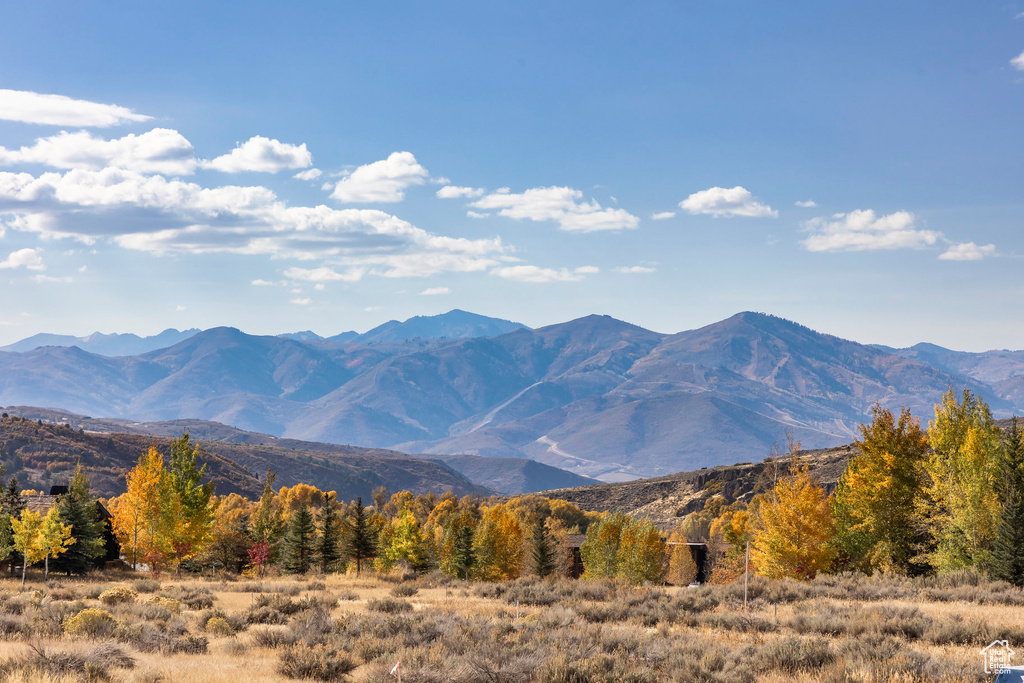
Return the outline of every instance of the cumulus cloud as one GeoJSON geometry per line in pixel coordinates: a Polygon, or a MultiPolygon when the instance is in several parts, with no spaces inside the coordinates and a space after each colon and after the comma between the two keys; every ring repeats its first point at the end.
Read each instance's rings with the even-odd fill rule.
{"type": "Polygon", "coordinates": [[[810,251],[818,252],[835,251],[856,251],[919,248],[935,244],[941,237],[940,233],[920,228],[916,222],[916,218],[911,212],[901,211],[877,217],[873,210],[858,210],[848,213],[838,213],[829,218],[815,218],[803,224],[811,234],[801,243],[810,251]]]}
{"type": "Polygon", "coordinates": [[[264,172],[275,173],[283,170],[310,167],[312,163],[312,156],[304,144],[296,146],[261,136],[254,136],[227,154],[202,162],[202,167],[229,173],[246,172],[264,172]]]}
{"type": "Polygon", "coordinates": [[[651,217],[652,220],[664,220],[669,219],[675,217],[676,213],[671,211],[665,211],[652,214],[651,217]]]}
{"type": "Polygon", "coordinates": [[[432,234],[386,212],[366,209],[335,209],[325,206],[290,206],[262,186],[227,186],[208,188],[195,183],[107,167],[99,172],[77,169],[64,173],[45,173],[37,177],[27,173],[0,172],[0,222],[10,229],[37,233],[44,238],[72,238],[87,243],[106,238],[125,248],[156,253],[231,253],[307,260],[320,259],[346,270],[362,267],[367,273],[389,277],[419,276],[448,271],[468,272],[485,270],[507,258],[508,251],[499,238],[469,239],[432,234]]]}
{"type": "Polygon", "coordinates": [[[157,128],[139,135],[131,134],[121,138],[110,140],[96,137],[85,131],[70,133],[65,131],[53,136],[37,139],[33,146],[12,150],[0,147],[0,165],[8,166],[26,163],[35,163],[62,169],[78,169],[98,170],[108,167],[117,167],[144,173],[156,173],[178,175],[192,173],[197,165],[192,144],[176,130],[157,128]]]}
{"type": "Polygon", "coordinates": [[[255,279],[251,281],[251,285],[258,286],[270,286],[275,283],[262,279],[255,279]]]}
{"type": "Polygon", "coordinates": [[[681,208],[694,215],[701,214],[711,215],[715,217],[777,217],[778,213],[768,205],[760,202],[746,189],[741,186],[730,188],[714,187],[691,194],[679,204],[681,208]]]}
{"type": "Polygon", "coordinates": [[[445,295],[450,294],[450,289],[447,287],[435,287],[422,290],[419,294],[421,296],[430,296],[445,295]]]}
{"type": "Polygon", "coordinates": [[[335,281],[343,281],[352,282],[360,280],[365,273],[364,269],[357,269],[344,273],[340,273],[326,266],[313,269],[307,269],[296,267],[287,269],[283,274],[290,279],[308,282],[321,283],[335,281]]]}
{"type": "Polygon", "coordinates": [[[182,312],[186,310],[186,306],[182,305],[178,305],[174,308],[176,312],[182,312]]]}
{"type": "Polygon", "coordinates": [[[436,196],[440,198],[474,198],[482,196],[486,190],[482,188],[463,187],[448,185],[437,190],[436,196]]]}
{"type": "Polygon", "coordinates": [[[312,168],[307,170],[294,174],[293,178],[300,180],[309,181],[315,180],[322,175],[322,171],[316,168],[312,168]]]}
{"type": "Polygon", "coordinates": [[[312,300],[308,298],[298,297],[290,300],[289,303],[302,306],[307,306],[311,304],[312,300]]]}
{"type": "Polygon", "coordinates": [[[496,268],[491,270],[492,274],[505,279],[531,283],[541,283],[579,281],[583,279],[583,273],[576,272],[563,268],[559,270],[531,265],[517,265],[496,268]]]}
{"type": "Polygon", "coordinates": [[[478,200],[472,204],[475,208],[497,210],[500,215],[517,219],[529,219],[535,221],[556,221],[562,231],[589,232],[610,230],[635,229],[640,220],[623,209],[602,208],[596,201],[582,202],[582,192],[568,187],[543,187],[529,189],[522,193],[511,193],[507,188],[503,188],[478,200]]]}
{"type": "Polygon", "coordinates": [[[1018,70],[1024,71],[1024,50],[1019,55],[1010,60],[1010,64],[1018,70]]]}
{"type": "Polygon", "coordinates": [[[38,283],[71,283],[74,279],[69,276],[55,277],[57,276],[50,276],[42,274],[37,274],[33,276],[33,280],[38,283]]]}
{"type": "Polygon", "coordinates": [[[616,271],[620,273],[631,274],[644,274],[656,272],[656,268],[653,267],[637,265],[638,266],[620,267],[616,268],[616,271]]]}
{"type": "Polygon", "coordinates": [[[938,256],[939,260],[968,261],[976,261],[996,254],[996,248],[994,244],[982,245],[978,245],[973,242],[966,242],[952,245],[943,253],[938,256]]]}
{"type": "Polygon", "coordinates": [[[814,208],[818,206],[815,201],[811,200],[807,200],[803,201],[796,201],[795,206],[802,208],[814,208]]]}
{"type": "Polygon", "coordinates": [[[373,202],[390,203],[403,201],[405,189],[411,186],[424,184],[429,175],[428,171],[417,162],[413,154],[409,152],[394,152],[386,159],[358,167],[350,174],[337,183],[330,197],[345,203],[368,203],[373,202]]]}
{"type": "Polygon", "coordinates": [[[152,117],[137,114],[125,107],[69,98],[65,96],[4,89],[0,89],[0,119],[36,124],[83,127],[107,127],[124,123],[149,121],[152,117]]]}
{"type": "Polygon", "coordinates": [[[38,249],[24,248],[9,254],[7,258],[0,262],[0,269],[5,269],[26,268],[30,270],[46,270],[38,249]]]}
{"type": "Polygon", "coordinates": [[[574,272],[578,274],[596,274],[600,272],[599,268],[595,266],[582,266],[575,269],[574,268],[574,272]]]}
{"type": "Polygon", "coordinates": [[[476,211],[468,210],[466,215],[471,218],[478,219],[484,219],[489,217],[489,214],[477,212],[476,211]]]}

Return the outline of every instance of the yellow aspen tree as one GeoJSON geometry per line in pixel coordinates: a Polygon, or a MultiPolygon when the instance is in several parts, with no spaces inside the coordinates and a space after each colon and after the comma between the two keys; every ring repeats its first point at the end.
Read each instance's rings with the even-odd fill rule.
{"type": "Polygon", "coordinates": [[[127,491],[119,497],[114,507],[112,524],[114,532],[130,560],[134,569],[139,561],[152,550],[153,543],[150,537],[155,530],[155,523],[161,513],[161,482],[164,472],[163,455],[152,445],[149,450],[140,457],[136,466],[126,475],[127,491]]]}
{"type": "Polygon", "coordinates": [[[860,427],[862,439],[855,442],[860,452],[849,461],[836,495],[834,509],[842,521],[840,537],[854,564],[858,558],[851,556],[863,554],[869,567],[906,575],[912,558],[914,537],[919,520],[918,507],[925,476],[923,465],[928,449],[928,440],[917,419],[912,417],[908,409],[902,408],[898,419],[889,411],[875,404],[871,423],[860,427]]]}
{"type": "Polygon", "coordinates": [[[526,526],[519,517],[504,504],[498,504],[485,509],[480,522],[477,527],[474,548],[479,575],[485,580],[497,581],[517,578],[522,574],[525,551],[526,526]]]}
{"type": "Polygon", "coordinates": [[[23,509],[20,516],[11,518],[13,541],[14,549],[23,556],[22,586],[25,585],[27,570],[27,566],[37,563],[46,557],[47,552],[43,536],[43,519],[39,514],[27,509],[23,509]]]}
{"type": "Polygon", "coordinates": [[[818,573],[829,569],[835,556],[835,549],[831,546],[836,527],[828,497],[823,488],[812,479],[807,465],[801,465],[789,474],[780,477],[771,496],[766,497],[759,507],[751,549],[751,561],[758,573],[769,578],[790,577],[800,579],[811,579],[818,573]]]}
{"type": "Polygon", "coordinates": [[[72,527],[63,523],[57,507],[52,506],[43,520],[42,531],[42,542],[46,552],[44,578],[48,578],[49,561],[51,557],[59,557],[67,548],[76,543],[76,539],[71,536],[72,527]]]}
{"type": "Polygon", "coordinates": [[[922,507],[927,515],[936,547],[931,559],[938,570],[950,570],[975,565],[987,566],[1001,508],[996,489],[1000,474],[1001,432],[994,423],[987,405],[980,398],[965,390],[960,401],[951,388],[935,408],[935,420],[929,424],[928,437],[933,451],[925,466],[932,481],[926,490],[926,501],[922,507]]]}
{"type": "Polygon", "coordinates": [[[658,528],[649,520],[629,517],[621,530],[617,561],[618,575],[635,585],[660,581],[663,571],[665,546],[658,528]]]}
{"type": "Polygon", "coordinates": [[[692,583],[697,577],[698,570],[685,534],[678,526],[669,536],[668,553],[668,565],[666,573],[666,579],[671,585],[680,586],[686,586],[692,583]]]}

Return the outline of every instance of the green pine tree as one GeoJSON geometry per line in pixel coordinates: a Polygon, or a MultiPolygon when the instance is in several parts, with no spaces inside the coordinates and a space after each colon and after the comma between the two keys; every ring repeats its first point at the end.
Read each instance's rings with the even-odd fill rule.
{"type": "Polygon", "coordinates": [[[464,580],[468,580],[470,572],[476,563],[476,557],[474,547],[474,530],[472,526],[468,525],[463,525],[458,527],[455,540],[454,564],[457,571],[461,573],[464,580]]]}
{"type": "Polygon", "coordinates": [[[292,516],[287,527],[283,542],[284,565],[286,570],[293,573],[304,574],[309,571],[313,563],[313,553],[316,540],[316,530],[312,513],[307,505],[303,503],[292,516]]]}
{"type": "Polygon", "coordinates": [[[95,498],[91,495],[89,482],[80,463],[76,469],[67,494],[61,496],[57,504],[59,517],[62,523],[71,526],[71,535],[76,541],[61,555],[51,562],[51,570],[57,572],[83,574],[91,570],[94,566],[96,558],[102,557],[105,552],[105,524],[100,515],[95,498]]]}
{"type": "Polygon", "coordinates": [[[278,553],[278,546],[283,529],[283,522],[280,504],[275,498],[273,486],[277,474],[268,467],[263,493],[256,507],[251,516],[250,521],[253,539],[256,543],[265,542],[269,545],[271,552],[271,561],[276,560],[278,553]]]}
{"type": "Polygon", "coordinates": [[[995,535],[991,560],[991,574],[993,578],[1003,580],[1019,587],[1024,587],[1024,443],[1019,432],[1016,418],[1014,417],[1009,435],[1004,445],[1003,472],[1001,479],[1000,496],[1004,501],[995,535]]]}
{"type": "Polygon", "coordinates": [[[555,562],[554,553],[543,523],[539,523],[534,526],[533,539],[532,558],[533,568],[537,575],[543,578],[552,574],[555,569],[555,562]]]}
{"type": "Polygon", "coordinates": [[[356,562],[357,576],[360,574],[363,561],[373,558],[376,553],[376,547],[361,498],[357,498],[355,507],[348,521],[349,532],[345,552],[349,560],[356,562]]]}
{"type": "MultiPolygon", "coordinates": [[[[20,489],[16,477],[12,476],[8,485],[0,494],[0,559],[11,559],[11,572],[13,573],[15,564],[21,564],[21,556],[14,549],[11,517],[18,518],[25,507],[25,500],[20,494],[20,489]]],[[[0,465],[0,477],[3,473],[3,467],[0,465]]]]}
{"type": "Polygon", "coordinates": [[[334,570],[341,555],[340,551],[341,533],[341,523],[338,512],[336,499],[328,493],[324,505],[320,511],[317,525],[318,537],[315,550],[322,572],[327,573],[334,570]]]}

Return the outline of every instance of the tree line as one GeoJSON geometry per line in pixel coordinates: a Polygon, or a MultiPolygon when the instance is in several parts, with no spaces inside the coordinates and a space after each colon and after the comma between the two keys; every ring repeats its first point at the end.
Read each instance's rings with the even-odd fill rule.
{"type": "Polygon", "coordinates": [[[1024,587],[1024,443],[1015,417],[1007,434],[997,426],[986,403],[968,390],[958,394],[950,389],[936,406],[927,428],[905,408],[895,412],[874,405],[871,421],[860,426],[856,449],[832,493],[819,484],[798,454],[800,444],[789,441],[789,458],[771,458],[766,462],[764,490],[748,502],[728,504],[720,496],[709,499],[702,511],[689,514],[679,527],[684,537],[709,543],[714,564],[712,581],[728,581],[743,573],[749,548],[749,569],[769,578],[809,579],[822,572],[860,571],[868,574],[880,572],[911,576],[969,569],[1024,587]]]}

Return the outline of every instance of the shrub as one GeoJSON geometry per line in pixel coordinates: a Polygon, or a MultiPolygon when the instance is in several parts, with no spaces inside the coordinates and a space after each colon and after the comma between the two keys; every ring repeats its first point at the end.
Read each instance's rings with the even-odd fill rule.
{"type": "Polygon", "coordinates": [[[234,632],[232,628],[224,618],[214,616],[210,618],[205,625],[205,630],[213,635],[222,636],[230,636],[234,632]]]}
{"type": "Polygon", "coordinates": [[[288,648],[281,654],[278,670],[281,674],[289,678],[301,678],[325,681],[332,681],[347,677],[357,666],[348,656],[335,650],[320,646],[311,647],[304,645],[297,645],[288,648]]]}
{"type": "Polygon", "coordinates": [[[179,614],[181,611],[181,603],[177,600],[157,595],[150,597],[149,603],[163,608],[174,614],[179,614]]]}
{"type": "Polygon", "coordinates": [[[100,594],[98,599],[104,604],[111,606],[124,603],[133,603],[137,597],[137,593],[131,589],[123,586],[119,586],[105,590],[100,594]]]}
{"type": "Polygon", "coordinates": [[[412,611],[412,605],[407,601],[389,598],[371,599],[367,602],[367,609],[371,611],[393,614],[412,611]]]}
{"type": "Polygon", "coordinates": [[[299,639],[292,629],[282,626],[262,626],[264,627],[254,628],[249,631],[251,641],[254,646],[270,648],[272,649],[292,645],[299,639]]]}
{"type": "Polygon", "coordinates": [[[175,586],[170,588],[165,589],[160,593],[163,597],[176,600],[189,609],[194,610],[210,609],[213,605],[214,597],[210,591],[204,587],[193,587],[175,586]]]}
{"type": "Polygon", "coordinates": [[[821,638],[802,639],[794,635],[769,642],[757,650],[754,660],[755,664],[763,671],[780,671],[791,674],[807,671],[817,670],[833,662],[835,658],[826,640],[821,638]]]}
{"type": "Polygon", "coordinates": [[[410,597],[416,595],[418,592],[418,588],[413,585],[401,584],[391,589],[390,594],[395,597],[410,597]]]}
{"type": "Polygon", "coordinates": [[[70,636],[82,636],[94,638],[102,638],[111,636],[119,624],[108,611],[94,608],[87,608],[67,620],[64,624],[64,631],[70,636]]]}
{"type": "Polygon", "coordinates": [[[160,590],[161,586],[160,582],[153,579],[145,578],[141,579],[138,579],[132,582],[131,587],[138,593],[153,593],[160,590]]]}

